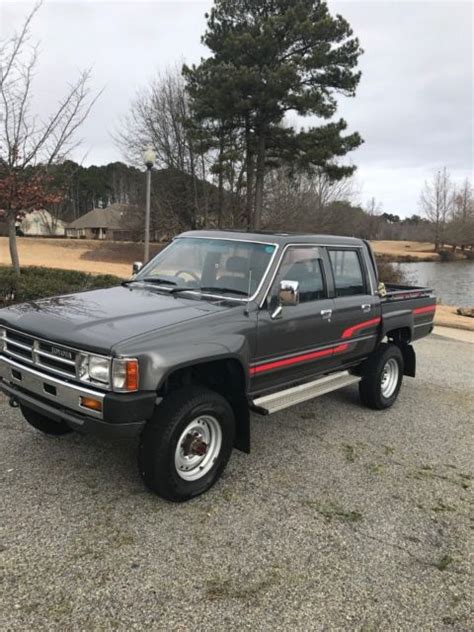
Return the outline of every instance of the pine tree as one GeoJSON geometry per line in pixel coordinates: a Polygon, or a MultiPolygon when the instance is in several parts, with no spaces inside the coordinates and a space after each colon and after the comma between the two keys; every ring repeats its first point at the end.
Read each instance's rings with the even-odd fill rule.
{"type": "Polygon", "coordinates": [[[290,112],[303,116],[314,115],[322,119],[332,119],[337,107],[335,93],[353,97],[361,76],[356,67],[362,50],[347,21],[339,15],[331,16],[326,3],[321,0],[217,0],[207,19],[207,29],[202,40],[213,54],[196,66],[183,68],[195,116],[202,121],[216,120],[219,127],[238,129],[244,138],[248,218],[256,228],[260,228],[265,174],[269,159],[283,159],[306,169],[316,166],[324,169],[335,179],[349,175],[354,167],[337,167],[333,160],[360,145],[362,141],[358,133],[343,135],[346,125],[344,120],[299,131],[283,127],[285,115],[290,112]]]}

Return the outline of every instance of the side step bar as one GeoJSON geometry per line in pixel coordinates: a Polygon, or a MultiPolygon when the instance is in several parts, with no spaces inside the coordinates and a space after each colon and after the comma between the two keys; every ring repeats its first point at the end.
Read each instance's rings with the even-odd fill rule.
{"type": "Polygon", "coordinates": [[[310,382],[300,385],[275,393],[257,398],[253,402],[254,407],[260,410],[264,414],[271,414],[297,404],[317,397],[350,385],[358,383],[361,379],[360,376],[353,375],[346,371],[335,373],[310,382]]]}

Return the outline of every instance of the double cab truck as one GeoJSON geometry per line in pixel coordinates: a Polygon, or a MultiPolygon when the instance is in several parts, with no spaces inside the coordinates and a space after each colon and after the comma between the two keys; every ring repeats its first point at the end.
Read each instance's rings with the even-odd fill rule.
{"type": "Polygon", "coordinates": [[[171,501],[185,501],[208,490],[220,477],[234,449],[250,451],[250,412],[267,415],[346,386],[358,384],[362,404],[374,409],[389,409],[397,399],[404,375],[415,377],[415,353],[412,343],[432,332],[436,301],[430,288],[384,285],[379,280],[375,260],[368,242],[355,238],[321,235],[274,234],[226,231],[192,231],[181,234],[144,266],[136,262],[133,277],[115,287],[73,294],[19,304],[0,310],[0,388],[8,397],[12,406],[18,406],[27,422],[44,433],[58,436],[72,431],[138,438],[138,469],[145,484],[157,494],[171,501]]]}

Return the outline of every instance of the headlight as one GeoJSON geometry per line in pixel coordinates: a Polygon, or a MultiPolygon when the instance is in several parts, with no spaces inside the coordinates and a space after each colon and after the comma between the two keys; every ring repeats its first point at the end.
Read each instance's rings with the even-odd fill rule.
{"type": "Polygon", "coordinates": [[[78,363],[78,376],[81,381],[90,382],[99,382],[106,385],[110,384],[110,359],[102,357],[85,354],[81,354],[78,363]]]}
{"type": "Polygon", "coordinates": [[[112,369],[112,379],[113,389],[116,391],[123,391],[130,392],[138,390],[139,382],[139,378],[138,361],[135,359],[116,359],[113,360],[112,369]]]}
{"type": "Polygon", "coordinates": [[[89,378],[100,382],[108,384],[110,380],[110,363],[109,359],[95,356],[89,356],[89,378]]]}
{"type": "Polygon", "coordinates": [[[0,352],[5,351],[6,349],[6,331],[4,328],[0,328],[0,352]]]}
{"type": "Polygon", "coordinates": [[[96,383],[100,383],[116,391],[123,392],[130,392],[137,391],[139,386],[139,377],[138,360],[134,358],[115,358],[113,359],[105,357],[90,355],[86,353],[81,353],[77,363],[77,376],[80,380],[91,384],[96,383]]]}

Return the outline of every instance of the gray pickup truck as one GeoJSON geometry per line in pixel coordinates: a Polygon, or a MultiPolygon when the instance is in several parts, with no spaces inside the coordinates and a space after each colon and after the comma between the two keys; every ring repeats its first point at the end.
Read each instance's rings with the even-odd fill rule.
{"type": "Polygon", "coordinates": [[[227,231],[194,231],[183,233],[144,266],[134,263],[134,276],[116,287],[33,301],[0,310],[0,388],[31,425],[47,434],[60,435],[73,430],[139,438],[138,467],[146,486],[166,499],[184,501],[208,490],[221,475],[234,448],[250,452],[250,411],[266,415],[357,382],[362,403],[374,409],[388,409],[398,397],[403,375],[415,377],[415,353],[411,343],[432,332],[436,301],[431,289],[380,284],[370,244],[360,239],[334,236],[251,233],[227,231]]]}

